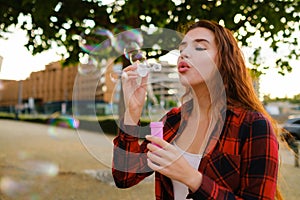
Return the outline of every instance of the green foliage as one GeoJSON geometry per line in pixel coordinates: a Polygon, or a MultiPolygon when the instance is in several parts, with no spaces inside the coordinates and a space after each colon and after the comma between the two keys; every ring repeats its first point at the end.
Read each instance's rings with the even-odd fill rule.
{"type": "MultiPolygon", "coordinates": [[[[27,30],[28,38],[27,47],[34,55],[50,48],[55,41],[59,46],[66,47],[67,53],[63,56],[67,58],[65,64],[77,63],[81,50],[78,44],[78,36],[83,32],[96,26],[100,26],[112,30],[117,24],[125,24],[136,28],[154,26],[176,30],[180,27],[192,21],[200,19],[208,19],[216,21],[224,25],[235,33],[235,35],[242,45],[247,46],[251,45],[248,39],[255,34],[260,36],[270,43],[270,47],[273,51],[278,53],[280,44],[284,43],[289,45],[290,51],[287,55],[282,55],[279,59],[274,61],[278,67],[279,72],[283,74],[292,70],[289,61],[292,58],[297,59],[300,55],[298,44],[298,38],[292,34],[298,30],[300,15],[299,13],[300,9],[299,0],[276,0],[272,1],[266,0],[256,0],[252,1],[248,0],[233,1],[227,0],[209,0],[211,1],[197,0],[174,1],[168,0],[132,0],[116,1],[110,4],[104,5],[101,0],[15,0],[9,1],[5,0],[0,0],[0,36],[7,32],[10,25],[20,25],[22,29],[27,30]],[[31,19],[21,22],[17,19],[21,14],[31,19]]],[[[255,67],[258,67],[259,62],[256,62],[259,54],[255,52],[252,60],[255,67]]],[[[166,53],[166,51],[162,51],[157,56],[166,53]]],[[[167,39],[164,37],[164,41],[170,43],[167,39]]]]}
{"type": "Polygon", "coordinates": [[[270,95],[264,95],[263,100],[263,102],[267,104],[267,103],[274,102],[289,102],[293,104],[300,104],[300,94],[296,94],[298,95],[295,95],[291,98],[287,97],[279,98],[280,97],[272,98],[271,99],[270,95]]]}

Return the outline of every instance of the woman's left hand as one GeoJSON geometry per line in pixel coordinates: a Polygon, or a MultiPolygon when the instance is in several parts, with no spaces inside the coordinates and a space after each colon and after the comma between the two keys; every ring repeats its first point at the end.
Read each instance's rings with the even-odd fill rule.
{"type": "Polygon", "coordinates": [[[174,180],[181,182],[189,187],[192,191],[197,189],[201,184],[202,180],[202,176],[200,172],[193,168],[176,148],[171,144],[158,137],[147,135],[146,138],[148,141],[153,142],[146,145],[149,150],[147,154],[148,158],[148,166],[152,169],[174,180]]]}

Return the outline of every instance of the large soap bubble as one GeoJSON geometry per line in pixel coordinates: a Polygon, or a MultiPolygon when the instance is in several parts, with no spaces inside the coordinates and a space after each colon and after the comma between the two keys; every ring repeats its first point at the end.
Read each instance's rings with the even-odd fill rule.
{"type": "MultiPolygon", "coordinates": [[[[172,55],[173,62],[176,61],[179,55],[178,51],[173,51],[177,48],[183,37],[181,33],[173,30],[161,28],[155,28],[155,30],[129,29],[125,26],[119,27],[111,32],[115,34],[113,37],[109,36],[107,40],[101,43],[105,44],[109,42],[116,53],[112,59],[106,66],[108,71],[109,66],[112,71],[108,75],[103,72],[102,76],[109,79],[105,81],[112,81],[113,88],[110,91],[111,96],[104,109],[112,118],[118,130],[119,127],[119,121],[122,114],[122,110],[126,109],[122,103],[122,96],[120,76],[122,75],[122,66],[117,68],[113,63],[120,57],[126,58],[131,64],[138,62],[142,63],[146,61],[146,67],[140,71],[140,75],[149,74],[147,86],[147,92],[146,103],[143,109],[143,119],[150,121],[157,121],[163,117],[171,108],[179,106],[183,103],[192,101],[197,104],[196,100],[190,99],[190,96],[186,92],[190,82],[177,74],[177,67],[167,64],[163,65],[156,60],[148,59],[157,52],[166,52],[172,55]],[[182,100],[183,94],[186,99],[182,100]],[[180,83],[186,83],[182,86],[180,83]]],[[[99,86],[99,79],[95,79],[94,83],[90,89],[91,93],[86,101],[90,102],[89,110],[82,107],[82,102],[80,98],[80,80],[81,74],[78,74],[74,83],[73,98],[73,106],[75,115],[80,119],[83,111],[85,116],[89,116],[89,127],[93,127],[96,132],[101,133],[99,137],[99,141],[91,141],[85,133],[84,135],[80,129],[77,130],[80,138],[83,144],[90,153],[93,156],[100,162],[111,169],[112,150],[113,148],[112,135],[116,134],[114,127],[107,128],[104,124],[99,123],[97,112],[100,106],[95,99],[99,86]],[[101,143],[105,149],[109,149],[109,152],[104,153],[94,148],[101,143]],[[103,135],[107,139],[103,143],[103,135]]],[[[207,52],[203,51],[198,55],[206,59],[205,65],[210,68],[214,72],[213,81],[211,81],[211,74],[203,70],[202,63],[193,63],[192,61],[188,64],[198,70],[198,74],[203,77],[209,89],[212,103],[221,102],[220,105],[215,105],[210,117],[213,119],[208,130],[214,129],[218,121],[218,126],[222,127],[224,121],[223,114],[220,119],[220,110],[224,109],[225,95],[223,82],[216,65],[207,52]]],[[[220,133],[220,129],[214,131],[214,135],[209,135],[206,140],[218,138],[218,134],[220,133]]],[[[121,171],[126,171],[131,170],[123,166],[115,166],[115,168],[121,171]]],[[[117,152],[121,155],[129,155],[123,150],[118,148],[117,152]]],[[[130,155],[140,157],[146,156],[136,153],[129,153],[130,155]]],[[[148,168],[143,168],[138,172],[147,172],[148,168]]],[[[149,126],[141,127],[147,129],[149,126]]]]}

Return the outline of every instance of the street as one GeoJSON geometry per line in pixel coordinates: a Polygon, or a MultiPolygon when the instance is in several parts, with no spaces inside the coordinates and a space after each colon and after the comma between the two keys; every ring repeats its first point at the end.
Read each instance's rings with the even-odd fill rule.
{"type": "MultiPolygon", "coordinates": [[[[36,200],[51,199],[73,199],[77,200],[84,199],[98,200],[105,199],[154,199],[154,191],[153,182],[150,177],[149,181],[145,181],[137,186],[125,190],[117,189],[113,184],[110,172],[112,152],[112,142],[113,136],[99,133],[55,127],[41,124],[9,120],[0,120],[0,199],[7,200],[32,199],[36,200]]],[[[294,167],[294,158],[291,152],[285,148],[281,146],[280,151],[281,163],[281,167],[279,179],[282,191],[287,200],[296,200],[300,195],[299,185],[300,183],[300,168],[294,167]]]]}

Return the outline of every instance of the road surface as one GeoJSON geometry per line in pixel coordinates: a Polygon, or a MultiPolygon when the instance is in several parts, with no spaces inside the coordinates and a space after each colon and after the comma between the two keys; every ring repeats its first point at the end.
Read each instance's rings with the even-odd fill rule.
{"type": "MultiPolygon", "coordinates": [[[[154,199],[154,191],[153,182],[151,178],[132,188],[124,190],[117,189],[113,184],[110,172],[112,151],[112,142],[113,136],[99,133],[80,130],[74,130],[65,128],[53,127],[47,125],[25,122],[9,120],[0,120],[0,200],[7,200],[31,199],[38,200],[51,199],[60,200],[96,200],[109,200],[120,199],[125,200],[154,199]]],[[[287,200],[297,200],[300,195],[300,168],[294,168],[294,161],[292,153],[285,148],[280,147],[281,164],[280,177],[279,179],[282,190],[287,200]]]]}
{"type": "Polygon", "coordinates": [[[112,150],[112,136],[80,130],[79,131],[65,128],[53,127],[47,125],[9,120],[0,120],[0,200],[21,200],[25,199],[40,200],[50,199],[59,200],[123,200],[154,199],[154,190],[152,181],[146,181],[140,185],[126,190],[117,189],[113,184],[110,170],[112,150]]]}

